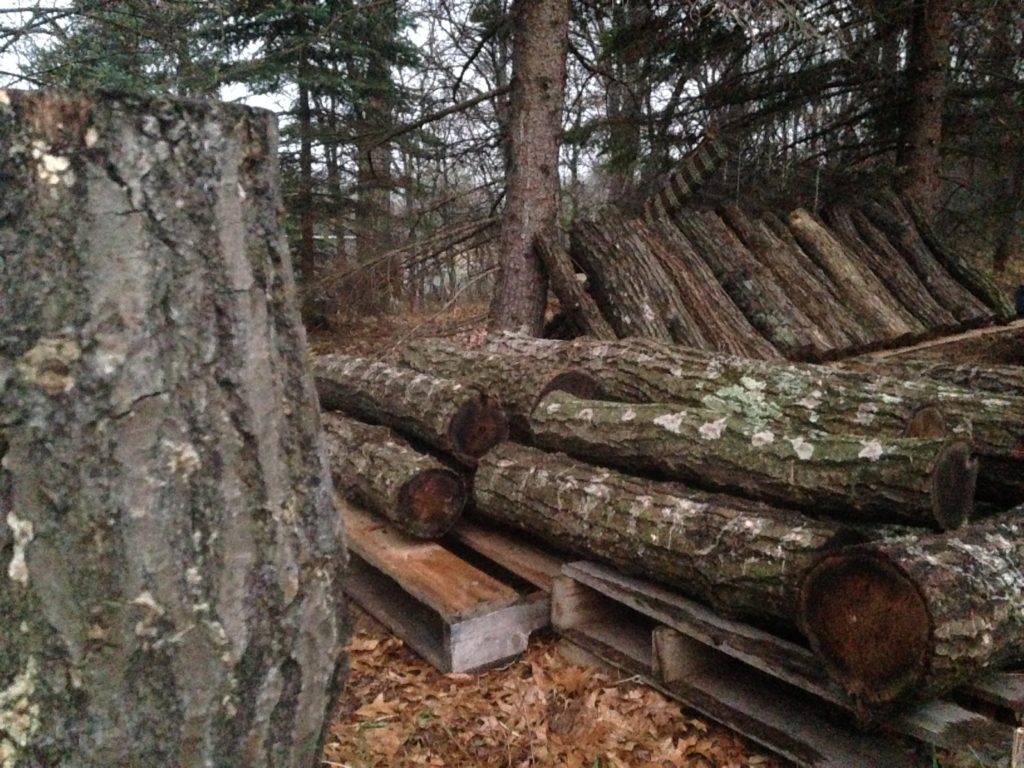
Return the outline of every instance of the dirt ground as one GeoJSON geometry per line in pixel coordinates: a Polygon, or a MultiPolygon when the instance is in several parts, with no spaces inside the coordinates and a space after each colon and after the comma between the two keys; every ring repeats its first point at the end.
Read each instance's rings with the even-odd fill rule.
{"type": "Polygon", "coordinates": [[[703,721],[680,705],[630,678],[623,679],[566,662],[557,651],[557,640],[549,635],[533,639],[526,654],[504,667],[474,675],[438,673],[372,618],[355,609],[355,633],[349,648],[351,668],[346,688],[330,730],[322,764],[331,768],[400,768],[415,766],[476,768],[782,768],[786,764],[770,757],[723,727],[703,721]]]}

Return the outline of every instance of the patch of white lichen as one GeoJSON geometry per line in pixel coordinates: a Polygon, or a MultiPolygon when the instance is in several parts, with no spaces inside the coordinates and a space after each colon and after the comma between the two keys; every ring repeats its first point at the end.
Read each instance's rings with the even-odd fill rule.
{"type": "Polygon", "coordinates": [[[75,380],[69,370],[70,365],[81,358],[81,351],[76,343],[68,339],[52,338],[43,338],[19,359],[17,366],[18,372],[24,383],[40,388],[53,397],[68,392],[75,387],[75,380]]]}
{"type": "Polygon", "coordinates": [[[0,768],[14,768],[18,765],[20,756],[30,742],[32,737],[39,727],[40,705],[31,700],[35,693],[38,668],[35,658],[29,658],[24,670],[16,676],[9,686],[0,692],[0,768]]]}

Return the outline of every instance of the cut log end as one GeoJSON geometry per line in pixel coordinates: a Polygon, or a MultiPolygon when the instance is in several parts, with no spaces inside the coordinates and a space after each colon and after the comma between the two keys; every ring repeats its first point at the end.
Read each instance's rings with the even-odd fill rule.
{"type": "Polygon", "coordinates": [[[942,449],[938,455],[932,477],[933,514],[938,525],[944,530],[952,530],[965,524],[973,516],[975,492],[979,468],[978,461],[972,457],[971,445],[962,441],[955,441],[942,449]]]}
{"type": "Polygon", "coordinates": [[[509,426],[507,417],[497,400],[486,395],[468,399],[459,409],[450,423],[448,438],[454,454],[463,463],[474,466],[480,458],[496,445],[508,439],[509,426]]]}
{"type": "Polygon", "coordinates": [[[405,530],[421,538],[436,538],[445,534],[459,518],[467,500],[467,490],[462,478],[455,472],[445,469],[434,469],[420,472],[402,487],[399,502],[408,524],[405,530]]]}
{"type": "Polygon", "coordinates": [[[905,432],[905,437],[928,438],[941,438],[948,434],[947,424],[943,412],[935,406],[924,406],[913,413],[907,422],[905,432]]]}
{"type": "Polygon", "coordinates": [[[826,556],[806,576],[800,592],[799,616],[802,629],[816,652],[827,662],[834,676],[854,699],[866,706],[875,706],[898,699],[903,692],[912,689],[925,673],[932,640],[931,621],[924,598],[911,580],[892,563],[873,552],[847,552],[826,556]]]}

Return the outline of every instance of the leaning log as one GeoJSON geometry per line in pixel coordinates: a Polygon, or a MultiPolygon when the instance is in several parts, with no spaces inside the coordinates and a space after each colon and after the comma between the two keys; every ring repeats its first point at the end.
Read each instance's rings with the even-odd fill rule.
{"type": "Polygon", "coordinates": [[[666,246],[655,250],[685,303],[690,308],[708,343],[709,350],[756,359],[781,359],[781,355],[748,320],[717,281],[707,264],[694,250],[691,244],[672,223],[651,223],[647,237],[657,238],[666,246]]]}
{"type": "MultiPolygon", "coordinates": [[[[926,285],[934,297],[962,323],[977,324],[991,319],[994,313],[966,288],[957,282],[937,259],[934,253],[923,240],[913,221],[895,197],[891,195],[885,204],[871,202],[863,207],[863,213],[870,224],[879,229],[901,253],[926,285]]],[[[857,226],[864,227],[864,223],[859,222],[857,226]]]]}
{"type": "Polygon", "coordinates": [[[88,768],[99,766],[312,766],[319,760],[329,718],[346,672],[345,541],[332,490],[280,212],[275,119],[271,113],[234,106],[107,94],[102,97],[0,91],[0,579],[0,766],[88,768]]]}
{"type": "Polygon", "coordinates": [[[845,205],[839,204],[826,211],[826,218],[834,230],[842,239],[847,248],[882,281],[905,310],[918,320],[924,328],[927,335],[933,336],[959,328],[956,318],[935,300],[910,266],[881,233],[865,222],[866,227],[859,231],[854,220],[854,211],[845,205]]]}
{"type": "Polygon", "coordinates": [[[830,341],[789,298],[771,274],[750,254],[739,240],[717,216],[712,213],[693,211],[673,219],[676,225],[708,265],[718,281],[754,327],[786,357],[794,359],[817,359],[830,352],[830,341]]]}
{"type": "Polygon", "coordinates": [[[535,248],[545,268],[551,288],[559,300],[562,310],[582,333],[603,340],[612,340],[618,337],[602,314],[593,298],[577,278],[577,272],[568,253],[556,239],[547,235],[540,235],[535,244],[535,248]]]}
{"type": "Polygon", "coordinates": [[[893,360],[904,359],[920,359],[939,360],[962,364],[991,365],[1024,365],[1024,319],[1004,325],[970,329],[961,333],[895,349],[883,350],[865,355],[863,359],[893,360]]]}
{"type": "Polygon", "coordinates": [[[669,584],[727,614],[792,625],[800,580],[806,568],[831,548],[857,542],[862,538],[837,523],[815,520],[795,512],[731,496],[702,492],[682,485],[641,479],[575,461],[561,454],[546,452],[507,442],[482,459],[474,479],[474,513],[527,532],[584,557],[605,561],[624,571],[669,584]]]}
{"type": "Polygon", "coordinates": [[[595,300],[619,337],[640,336],[681,343],[694,347],[706,347],[706,341],[688,308],[684,304],[661,264],[637,233],[644,225],[640,222],[623,220],[612,217],[604,221],[579,222],[573,229],[571,237],[571,251],[574,260],[583,267],[592,286],[595,300]]]}
{"type": "Polygon", "coordinates": [[[1024,659],[1024,506],[1000,516],[940,535],[909,536],[891,541],[864,545],[825,556],[808,574],[800,592],[799,617],[800,626],[834,678],[848,691],[866,717],[882,715],[895,705],[940,695],[987,669],[1024,659]]]}
{"type": "Polygon", "coordinates": [[[831,292],[829,283],[822,284],[824,275],[809,272],[788,245],[774,236],[763,224],[750,218],[735,204],[721,206],[718,213],[758,261],[772,273],[794,303],[828,336],[830,347],[836,351],[866,346],[871,339],[848,310],[831,292]]]}
{"type": "Polygon", "coordinates": [[[508,436],[507,418],[497,400],[491,396],[453,381],[390,366],[381,362],[338,354],[317,357],[313,363],[316,385],[322,407],[344,412],[363,420],[391,427],[451,455],[468,466],[473,466],[480,457],[508,436]]]}
{"type": "Polygon", "coordinates": [[[444,535],[460,517],[467,501],[466,485],[461,476],[428,455],[418,452],[388,428],[364,424],[336,413],[324,412],[322,416],[333,478],[338,492],[348,500],[391,521],[399,529],[416,538],[431,539],[444,535]]]}
{"type": "Polygon", "coordinates": [[[946,270],[951,275],[987,307],[993,311],[1000,322],[1008,322],[1017,316],[1008,297],[987,273],[975,267],[946,240],[938,235],[934,225],[933,219],[913,197],[909,195],[899,199],[901,212],[905,212],[913,223],[920,237],[946,270]]]}
{"type": "Polygon", "coordinates": [[[790,229],[803,248],[830,277],[841,292],[848,306],[856,312],[861,322],[879,338],[891,341],[903,339],[924,332],[924,326],[901,307],[878,278],[865,267],[859,264],[839,241],[808,212],[802,209],[796,209],[787,217],[790,229]]]}
{"type": "Polygon", "coordinates": [[[919,438],[860,438],[808,430],[769,416],[706,409],[683,408],[669,404],[630,404],[579,399],[556,391],[546,396],[532,414],[531,433],[536,445],[625,470],[657,474],[701,487],[792,506],[847,520],[873,520],[952,529],[966,522],[972,513],[977,466],[966,441],[919,438]]]}

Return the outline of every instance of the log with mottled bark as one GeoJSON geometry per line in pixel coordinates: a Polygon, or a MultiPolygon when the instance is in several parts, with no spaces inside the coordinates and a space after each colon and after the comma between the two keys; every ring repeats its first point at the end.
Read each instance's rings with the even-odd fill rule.
{"type": "Polygon", "coordinates": [[[466,485],[461,476],[431,457],[417,451],[387,427],[367,425],[336,413],[325,412],[322,416],[333,478],[337,489],[346,499],[390,520],[397,528],[414,537],[428,539],[443,536],[460,517],[467,499],[466,485]]]}
{"type": "Polygon", "coordinates": [[[692,314],[683,301],[659,259],[651,250],[651,243],[642,236],[647,227],[641,222],[611,217],[604,221],[581,222],[574,227],[572,234],[572,256],[583,267],[592,283],[595,299],[619,337],[641,336],[676,342],[698,348],[707,347],[707,342],[692,314]]]}
{"type": "Polygon", "coordinates": [[[850,207],[841,204],[832,207],[825,215],[829,223],[848,249],[882,281],[905,310],[918,320],[925,330],[925,336],[934,336],[959,328],[956,318],[935,300],[910,266],[881,233],[873,229],[868,221],[866,227],[858,229],[854,220],[854,212],[850,207]]]}
{"type": "Polygon", "coordinates": [[[575,461],[561,454],[549,453],[507,442],[482,459],[474,480],[474,511],[480,516],[539,536],[555,546],[676,587],[728,614],[791,624],[802,573],[829,549],[861,541],[862,537],[833,522],[814,520],[796,512],[726,495],[702,492],[677,484],[645,480],[575,461]]]}
{"type": "Polygon", "coordinates": [[[522,438],[529,436],[529,417],[539,400],[550,391],[561,391],[589,399],[602,399],[605,394],[599,382],[592,376],[578,369],[566,368],[502,354],[494,354],[440,340],[413,340],[400,348],[399,359],[401,364],[415,371],[464,383],[498,398],[507,416],[513,435],[522,438]]]}
{"type": "Polygon", "coordinates": [[[994,313],[1000,322],[1008,322],[1017,316],[1008,297],[999,287],[989,274],[975,267],[946,240],[938,235],[933,220],[919,203],[911,197],[906,197],[900,200],[900,210],[905,213],[913,223],[920,237],[949,274],[953,277],[994,313]]]}
{"type": "Polygon", "coordinates": [[[922,378],[971,390],[980,398],[999,397],[1024,397],[1024,366],[1014,365],[976,365],[949,363],[932,360],[853,358],[842,363],[843,367],[875,375],[880,375],[895,379],[910,380],[922,378]]]}
{"type": "Polygon", "coordinates": [[[577,273],[567,252],[557,240],[548,236],[539,236],[534,246],[545,267],[551,289],[559,299],[562,310],[582,333],[603,340],[612,340],[618,337],[599,309],[593,298],[577,278],[577,273]]]}
{"type": "Polygon", "coordinates": [[[831,342],[788,297],[773,277],[749,252],[718,216],[712,213],[693,211],[673,221],[709,266],[717,280],[755,328],[785,356],[794,359],[815,359],[826,355],[831,348],[831,342]]]}
{"type": "Polygon", "coordinates": [[[690,243],[674,225],[663,222],[651,225],[647,237],[657,237],[668,247],[656,249],[668,274],[673,278],[677,289],[702,330],[711,350],[756,359],[780,359],[781,355],[748,320],[717,281],[707,264],[694,250],[690,243]]]}
{"type": "Polygon", "coordinates": [[[634,404],[579,399],[556,391],[546,396],[534,411],[531,424],[533,441],[539,446],[627,470],[655,473],[702,487],[793,506],[848,520],[873,520],[952,528],[962,525],[972,514],[977,466],[965,441],[921,438],[873,438],[821,433],[759,412],[737,413],[729,409],[687,408],[662,403],[634,404]]]}
{"type": "Polygon", "coordinates": [[[886,203],[870,202],[863,206],[856,221],[859,228],[868,231],[868,224],[881,231],[915,271],[937,301],[957,318],[963,324],[977,324],[993,318],[993,312],[952,277],[923,240],[913,221],[894,195],[886,203]]]}
{"type": "Polygon", "coordinates": [[[481,456],[508,436],[507,417],[495,397],[454,381],[391,366],[381,362],[338,354],[317,357],[313,363],[316,385],[322,407],[344,412],[363,420],[391,427],[449,454],[468,466],[473,466],[481,456]]]}
{"type": "Polygon", "coordinates": [[[868,353],[862,359],[893,360],[910,359],[944,361],[964,365],[1024,365],[1024,319],[1004,325],[970,329],[961,333],[898,348],[868,353]]]}
{"type": "Polygon", "coordinates": [[[347,622],[344,601],[345,545],[333,495],[281,219],[274,116],[235,106],[118,96],[94,97],[0,91],[0,509],[0,761],[5,767],[234,766],[305,768],[318,762],[328,714],[344,677],[347,622]]]}
{"type": "Polygon", "coordinates": [[[805,251],[827,273],[841,292],[846,303],[858,316],[862,324],[878,338],[891,341],[901,340],[924,332],[924,326],[902,308],[879,279],[869,270],[858,262],[837,239],[808,212],[797,208],[789,215],[788,222],[791,231],[805,251]]]}
{"type": "Polygon", "coordinates": [[[736,205],[730,204],[718,209],[722,218],[754,256],[772,273],[794,303],[828,336],[831,347],[837,352],[865,346],[872,340],[832,290],[832,286],[820,269],[809,271],[797,256],[796,251],[780,240],[763,224],[750,218],[736,205]]]}
{"type": "Polygon", "coordinates": [[[865,716],[885,714],[892,706],[943,694],[987,669],[1024,660],[1024,506],[1000,516],[940,535],[910,536],[887,542],[864,545],[827,555],[810,571],[801,589],[799,619],[803,630],[833,676],[859,704],[865,716]]]}

